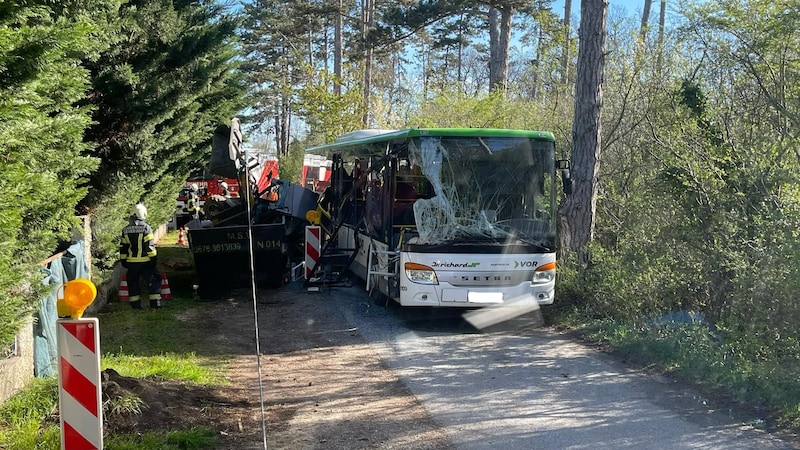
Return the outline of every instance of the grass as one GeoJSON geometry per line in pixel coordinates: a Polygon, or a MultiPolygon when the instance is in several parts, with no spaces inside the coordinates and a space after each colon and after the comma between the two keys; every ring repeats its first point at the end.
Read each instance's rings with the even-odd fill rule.
{"type": "MultiPolygon", "coordinates": [[[[193,343],[206,331],[187,325],[186,317],[201,313],[206,304],[195,301],[191,296],[194,273],[191,263],[191,255],[186,247],[177,247],[177,232],[166,234],[159,246],[159,259],[161,265],[169,259],[185,259],[189,265],[185,269],[168,271],[173,298],[167,308],[153,312],[132,310],[127,305],[112,301],[103,313],[99,314],[101,343],[101,369],[112,368],[125,377],[154,378],[178,380],[201,384],[225,384],[223,373],[228,356],[211,350],[199,356],[193,343]]],[[[0,408],[0,448],[8,450],[60,449],[60,429],[58,413],[58,383],[55,377],[34,379],[25,389],[8,400],[0,408]]],[[[140,434],[104,436],[104,447],[111,450],[157,450],[212,448],[219,441],[215,431],[207,428],[194,428],[187,430],[176,430],[140,434]]],[[[103,406],[109,412],[135,412],[143,407],[142,400],[134,396],[126,396],[103,406]]]]}
{"type": "Polygon", "coordinates": [[[586,323],[576,328],[588,340],[600,343],[632,363],[662,372],[711,390],[717,394],[770,412],[771,418],[778,424],[794,430],[800,429],[800,386],[797,382],[800,377],[800,367],[796,356],[777,356],[765,357],[757,355],[737,342],[726,338],[725,334],[702,323],[635,324],[619,321],[605,320],[586,323]]]}
{"type": "Polygon", "coordinates": [[[141,450],[145,449],[172,450],[203,449],[213,448],[215,444],[219,441],[215,431],[207,428],[196,428],[188,430],[171,431],[159,433],[149,433],[141,435],[132,436],[116,436],[103,443],[108,450],[141,450]]]}

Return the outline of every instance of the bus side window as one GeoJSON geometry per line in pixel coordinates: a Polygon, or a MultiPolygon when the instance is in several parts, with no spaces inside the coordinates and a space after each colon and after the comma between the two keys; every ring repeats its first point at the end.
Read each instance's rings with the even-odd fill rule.
{"type": "Polygon", "coordinates": [[[366,221],[371,231],[377,235],[381,235],[383,228],[383,201],[384,195],[380,178],[371,176],[365,187],[365,215],[366,221]]]}
{"type": "Polygon", "coordinates": [[[364,200],[364,187],[366,183],[366,179],[363,177],[364,173],[361,164],[360,159],[356,158],[353,162],[353,168],[351,174],[353,185],[356,188],[355,197],[358,200],[364,200]]]}

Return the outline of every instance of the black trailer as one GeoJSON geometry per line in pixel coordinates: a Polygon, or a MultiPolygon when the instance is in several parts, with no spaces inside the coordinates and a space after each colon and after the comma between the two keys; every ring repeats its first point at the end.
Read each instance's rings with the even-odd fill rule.
{"type": "Polygon", "coordinates": [[[192,251],[201,298],[212,296],[232,288],[249,285],[253,278],[260,287],[280,287],[290,276],[291,267],[303,259],[303,242],[307,211],[316,209],[318,194],[287,181],[274,178],[269,174],[270,182],[267,188],[259,192],[257,182],[261,177],[260,169],[264,164],[253,163],[241,148],[241,134],[235,118],[231,126],[219,126],[212,140],[212,155],[209,172],[222,177],[237,178],[241,187],[239,198],[210,197],[204,204],[205,221],[193,220],[187,224],[189,246],[192,251]]]}
{"type": "Polygon", "coordinates": [[[203,294],[220,292],[232,287],[248,285],[252,278],[250,253],[251,249],[249,234],[252,230],[252,263],[255,270],[255,279],[259,286],[278,287],[282,285],[288,265],[288,253],[284,223],[260,224],[249,227],[245,225],[192,229],[188,231],[188,240],[193,256],[199,285],[203,294]]]}

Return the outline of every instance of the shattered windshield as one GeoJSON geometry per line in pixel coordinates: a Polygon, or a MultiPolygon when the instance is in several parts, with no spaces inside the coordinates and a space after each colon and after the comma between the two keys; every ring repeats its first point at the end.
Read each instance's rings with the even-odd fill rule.
{"type": "Polygon", "coordinates": [[[432,185],[433,197],[417,200],[414,204],[414,214],[421,243],[434,243],[485,240],[552,246],[555,236],[554,205],[554,142],[525,137],[420,137],[412,141],[409,148],[410,164],[418,167],[432,185]]]}

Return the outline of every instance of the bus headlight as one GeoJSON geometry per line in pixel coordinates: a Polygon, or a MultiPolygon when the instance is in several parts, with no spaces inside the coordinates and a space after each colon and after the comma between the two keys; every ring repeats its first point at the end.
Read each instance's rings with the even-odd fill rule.
{"type": "Polygon", "coordinates": [[[407,262],[404,266],[405,272],[408,279],[413,282],[423,284],[429,284],[434,285],[438,284],[438,280],[434,270],[428,266],[416,263],[407,262]]]}
{"type": "Polygon", "coordinates": [[[549,283],[554,281],[556,272],[556,262],[550,262],[538,267],[535,271],[532,280],[532,285],[540,285],[549,283]]]}

